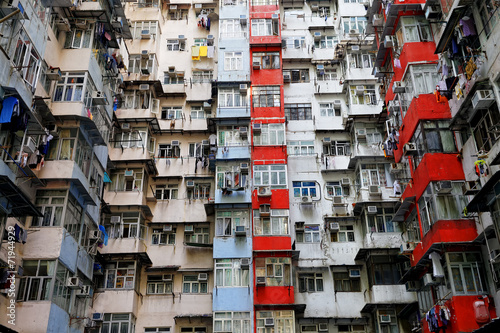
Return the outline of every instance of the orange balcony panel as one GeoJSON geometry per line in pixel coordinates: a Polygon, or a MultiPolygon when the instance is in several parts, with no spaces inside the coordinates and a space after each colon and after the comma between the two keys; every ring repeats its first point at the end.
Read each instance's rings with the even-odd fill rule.
{"type": "Polygon", "coordinates": [[[267,251],[282,250],[291,250],[291,236],[253,236],[253,247],[254,251],[264,251],[269,250],[267,251]]]}
{"type": "Polygon", "coordinates": [[[427,234],[423,237],[421,245],[417,245],[412,256],[412,267],[416,264],[433,244],[440,243],[448,243],[471,242],[477,237],[477,232],[475,222],[472,220],[461,219],[457,220],[440,220],[433,224],[427,234]]]}
{"type": "Polygon", "coordinates": [[[259,286],[254,291],[254,305],[281,304],[294,304],[294,286],[269,286],[265,287],[259,286]]]}

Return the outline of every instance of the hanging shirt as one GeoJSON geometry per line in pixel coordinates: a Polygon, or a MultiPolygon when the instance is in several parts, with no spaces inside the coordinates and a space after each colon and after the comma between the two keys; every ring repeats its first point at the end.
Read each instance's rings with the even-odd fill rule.
{"type": "Polygon", "coordinates": [[[469,17],[463,17],[459,22],[461,27],[462,27],[464,37],[477,35],[473,18],[469,17]]]}
{"type": "Polygon", "coordinates": [[[11,96],[4,99],[0,115],[0,123],[10,123],[13,115],[18,114],[19,112],[19,102],[17,98],[11,96]]]}
{"type": "Polygon", "coordinates": [[[441,257],[439,253],[437,252],[433,252],[429,255],[429,259],[433,260],[432,261],[433,269],[433,276],[436,277],[444,277],[444,270],[441,264],[441,257]]]}

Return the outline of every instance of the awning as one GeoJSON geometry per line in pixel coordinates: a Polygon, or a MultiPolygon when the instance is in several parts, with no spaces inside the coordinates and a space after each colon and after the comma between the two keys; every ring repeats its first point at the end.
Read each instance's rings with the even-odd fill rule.
{"type": "Polygon", "coordinates": [[[116,260],[137,260],[143,264],[144,265],[152,265],[152,262],[147,252],[131,252],[129,253],[100,253],[100,257],[106,262],[116,260]]]}
{"type": "Polygon", "coordinates": [[[415,204],[415,200],[416,198],[417,197],[413,196],[412,197],[408,197],[404,199],[404,200],[399,207],[392,219],[393,222],[403,222],[405,219],[406,213],[410,211],[410,207],[415,204]]]}
{"type": "Polygon", "coordinates": [[[7,212],[9,217],[14,217],[35,216],[42,217],[43,215],[31,202],[29,198],[23,193],[21,189],[16,186],[8,176],[4,175],[0,175],[0,203],[7,212]]]}
{"type": "Polygon", "coordinates": [[[292,260],[297,260],[299,259],[300,251],[296,250],[254,250],[253,253],[263,254],[267,253],[271,255],[275,253],[285,254],[287,255],[291,255],[292,260]]]}
{"type": "Polygon", "coordinates": [[[305,312],[306,304],[255,304],[254,307],[258,310],[293,310],[297,313],[301,313],[305,312]]]}
{"type": "Polygon", "coordinates": [[[174,320],[181,319],[193,319],[197,318],[204,319],[204,318],[212,320],[212,313],[207,313],[209,314],[181,314],[174,316],[174,320]]]}
{"type": "Polygon", "coordinates": [[[500,171],[496,171],[487,182],[481,189],[474,197],[466,207],[467,212],[486,212],[490,211],[490,207],[496,199],[496,195],[500,194],[500,182],[499,184],[500,176],[500,171]]]}
{"type": "Polygon", "coordinates": [[[366,303],[364,307],[362,308],[360,312],[363,313],[371,313],[376,310],[379,309],[392,309],[396,307],[406,307],[408,304],[412,304],[414,302],[392,302],[390,303],[366,303]]]}
{"type": "Polygon", "coordinates": [[[463,16],[467,7],[459,7],[454,9],[450,15],[448,20],[444,31],[438,43],[436,48],[435,53],[436,54],[442,53],[446,48],[447,50],[448,45],[451,41],[452,36],[455,29],[460,20],[463,16]]]}
{"type": "Polygon", "coordinates": [[[172,271],[176,271],[181,267],[178,265],[168,265],[164,266],[156,266],[148,267],[144,270],[147,272],[157,272],[172,271]]]}
{"type": "Polygon", "coordinates": [[[377,255],[382,255],[382,251],[384,255],[395,255],[399,252],[399,248],[360,248],[354,259],[356,261],[362,261],[367,259],[368,252],[369,253],[373,251],[373,252],[377,252],[377,255]]]}
{"type": "Polygon", "coordinates": [[[182,268],[178,269],[178,272],[212,272],[213,270],[213,268],[182,268]]]}

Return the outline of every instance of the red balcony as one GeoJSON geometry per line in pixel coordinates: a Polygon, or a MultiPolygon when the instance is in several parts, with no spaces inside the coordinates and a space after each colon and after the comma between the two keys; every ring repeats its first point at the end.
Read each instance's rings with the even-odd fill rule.
{"type": "Polygon", "coordinates": [[[294,286],[257,286],[254,292],[254,305],[289,304],[294,304],[294,286]]]}

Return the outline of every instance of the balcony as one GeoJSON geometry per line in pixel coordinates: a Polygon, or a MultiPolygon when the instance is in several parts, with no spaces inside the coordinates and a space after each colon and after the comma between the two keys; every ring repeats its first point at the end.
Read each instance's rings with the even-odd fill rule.
{"type": "Polygon", "coordinates": [[[349,156],[324,156],[322,157],[321,158],[321,172],[327,172],[339,170],[347,170],[348,168],[351,157],[349,156]]]}
{"type": "Polygon", "coordinates": [[[339,80],[320,80],[316,79],[315,78],[314,83],[315,88],[314,93],[319,95],[324,94],[338,94],[342,93],[343,87],[343,85],[341,85],[339,80]]]}
{"type": "Polygon", "coordinates": [[[146,206],[147,201],[146,200],[146,192],[138,190],[133,190],[129,191],[105,191],[104,198],[105,202],[112,206],[146,206]]]}
{"type": "Polygon", "coordinates": [[[114,162],[140,161],[148,161],[152,159],[151,153],[145,148],[124,148],[126,149],[118,148],[109,148],[108,153],[109,151],[109,159],[114,162]]]}
{"type": "MultiPolygon", "coordinates": [[[[137,318],[137,313],[140,301],[138,293],[133,289],[104,289],[95,299],[93,306],[93,312],[108,313],[133,313],[137,318]]],[[[138,273],[136,273],[136,280],[138,277],[138,273]]]]}
{"type": "Polygon", "coordinates": [[[242,146],[232,146],[218,147],[217,151],[216,160],[249,160],[251,155],[251,150],[250,146],[246,145],[242,146]]]}
{"type": "Polygon", "coordinates": [[[249,122],[250,114],[250,106],[244,106],[240,107],[230,107],[232,108],[224,107],[222,108],[218,107],[216,113],[216,117],[219,118],[248,118],[247,122],[249,122]]]}
{"type": "Polygon", "coordinates": [[[249,41],[250,39],[250,45],[253,46],[281,46],[281,38],[282,37],[277,34],[273,36],[250,36],[249,41]]]}
{"type": "Polygon", "coordinates": [[[215,204],[226,204],[241,203],[245,203],[250,204],[252,201],[252,190],[249,186],[235,189],[223,189],[225,190],[217,189],[215,192],[215,201],[214,199],[215,204]]]}
{"type": "Polygon", "coordinates": [[[141,239],[137,238],[117,238],[113,239],[111,237],[108,241],[108,245],[98,251],[103,255],[107,254],[126,253],[142,253],[146,252],[147,247],[145,241],[141,239]]]}
{"type": "Polygon", "coordinates": [[[369,294],[369,300],[370,301],[366,302],[374,305],[379,304],[407,304],[412,303],[417,301],[416,293],[412,292],[407,292],[405,285],[372,285],[369,294]]]}

